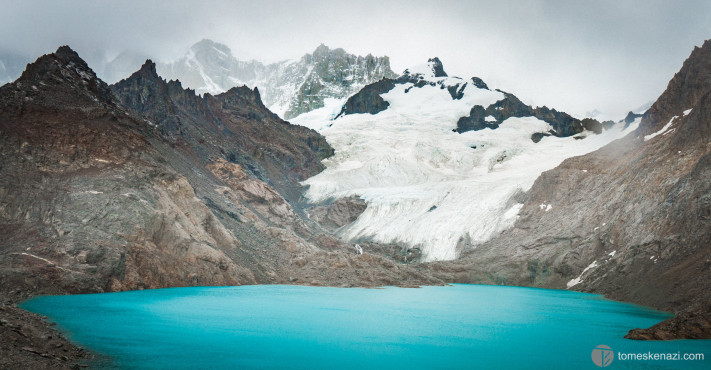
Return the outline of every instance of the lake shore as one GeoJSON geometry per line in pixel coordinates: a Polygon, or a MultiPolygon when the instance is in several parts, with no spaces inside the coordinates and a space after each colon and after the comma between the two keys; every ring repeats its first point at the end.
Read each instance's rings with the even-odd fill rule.
{"type": "MultiPolygon", "coordinates": [[[[4,290],[0,295],[0,349],[3,353],[0,357],[0,367],[6,368],[21,366],[22,368],[35,369],[57,368],[62,369],[75,369],[85,367],[95,355],[67,339],[47,318],[18,307],[21,302],[39,295],[62,295],[68,293],[51,289],[38,294],[28,291],[17,290],[13,291],[4,290]]],[[[711,325],[711,315],[709,310],[697,309],[690,312],[684,312],[646,329],[633,329],[624,337],[628,339],[645,340],[696,339],[708,339],[711,325]]]]}
{"type": "Polygon", "coordinates": [[[1,297],[5,302],[0,307],[0,368],[47,369],[73,369],[80,368],[85,361],[93,357],[91,353],[71,342],[50,323],[44,317],[17,307],[17,302],[8,302],[7,297],[1,297]]]}

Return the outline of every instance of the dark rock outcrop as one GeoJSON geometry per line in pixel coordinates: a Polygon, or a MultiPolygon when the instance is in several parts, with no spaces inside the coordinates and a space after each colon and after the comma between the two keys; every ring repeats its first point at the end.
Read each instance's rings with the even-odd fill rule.
{"type": "Polygon", "coordinates": [[[591,131],[595,133],[595,134],[599,134],[602,133],[603,129],[603,124],[598,121],[594,119],[588,118],[584,118],[580,123],[585,130],[591,131]]]}
{"type": "Polygon", "coordinates": [[[469,116],[464,117],[460,118],[457,124],[457,132],[475,131],[480,130],[487,128],[496,129],[500,125],[496,122],[489,122],[484,119],[489,115],[482,105],[477,105],[471,108],[469,116]]]}
{"type": "Polygon", "coordinates": [[[638,118],[644,116],[641,114],[636,114],[631,111],[630,111],[624,119],[624,121],[623,119],[625,126],[623,127],[627,127],[638,118]]]}
{"type": "MultiPolygon", "coordinates": [[[[466,87],[467,83],[462,83],[464,84],[458,84],[446,86],[447,89],[450,94],[453,100],[458,100],[462,98],[464,94],[464,90],[466,87]]],[[[441,86],[444,87],[444,85],[441,86]]]]}
{"type": "Polygon", "coordinates": [[[336,118],[344,115],[364,113],[376,114],[388,108],[389,104],[380,95],[388,92],[395,87],[395,82],[391,79],[385,78],[375,83],[367,85],[357,93],[349,98],[344,105],[341,111],[336,118]]]}
{"type": "Polygon", "coordinates": [[[480,78],[476,77],[472,77],[471,80],[475,87],[482,89],[485,89],[489,90],[489,89],[486,83],[480,78]]]}
{"type": "Polygon", "coordinates": [[[458,121],[456,132],[460,133],[488,128],[495,129],[505,120],[512,117],[526,117],[533,116],[552,125],[553,130],[548,133],[535,134],[532,138],[533,142],[538,142],[544,136],[554,135],[560,137],[567,137],[581,133],[585,130],[589,130],[598,134],[602,132],[603,125],[596,120],[588,118],[581,121],[565,113],[545,107],[533,108],[525,104],[512,94],[497,89],[506,97],[487,107],[477,106],[472,107],[468,116],[461,117],[458,121]],[[485,121],[488,116],[494,117],[494,121],[485,121]]]}
{"type": "Polygon", "coordinates": [[[524,117],[534,115],[533,109],[520,101],[517,97],[511,94],[498,90],[496,90],[504,94],[505,98],[485,108],[479,105],[472,107],[469,116],[462,117],[458,120],[456,131],[460,133],[479,130],[486,128],[498,128],[499,124],[511,117],[524,117]],[[484,118],[491,115],[496,120],[492,122],[487,122],[484,118]]]}
{"type": "Polygon", "coordinates": [[[444,70],[442,62],[440,61],[438,57],[436,57],[428,59],[428,63],[432,63],[432,68],[434,75],[434,77],[448,77],[447,73],[444,70]]]}
{"type": "Polygon", "coordinates": [[[531,135],[531,140],[535,143],[537,143],[545,137],[552,136],[552,134],[550,133],[535,133],[531,135]]]}
{"type": "Polygon", "coordinates": [[[557,111],[544,106],[542,107],[538,107],[533,110],[533,114],[535,117],[548,123],[552,126],[556,136],[563,137],[573,136],[574,135],[583,132],[583,127],[582,122],[565,113],[557,111]]]}
{"type": "Polygon", "coordinates": [[[683,312],[674,318],[666,320],[647,329],[632,329],[625,337],[626,339],[645,340],[665,340],[688,339],[711,339],[711,306],[707,306],[683,312]]]}

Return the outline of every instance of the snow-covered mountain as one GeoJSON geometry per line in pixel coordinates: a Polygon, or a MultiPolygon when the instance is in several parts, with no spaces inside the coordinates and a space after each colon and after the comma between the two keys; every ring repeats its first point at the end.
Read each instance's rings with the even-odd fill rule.
{"type": "Polygon", "coordinates": [[[179,79],[183,85],[194,89],[199,93],[218,94],[236,86],[258,87],[265,104],[272,111],[287,119],[324,106],[324,102],[329,99],[341,99],[352,95],[366,85],[386,77],[396,76],[390,69],[388,57],[360,56],[349,54],[342,49],[330,49],[322,44],[311,54],[307,54],[298,60],[289,60],[265,65],[257,61],[242,61],[236,58],[227,46],[210,40],[202,40],[191,47],[184,57],[169,63],[159,63],[157,67],[158,73],[166,79],[179,79]]]}
{"type": "MultiPolygon", "coordinates": [[[[490,89],[480,78],[465,79],[447,76],[439,60],[434,58],[424,65],[408,69],[397,79],[386,79],[367,86],[344,103],[340,101],[297,117],[290,122],[317,129],[335,149],[335,155],[325,160],[326,170],[305,181],[307,198],[315,203],[357,195],[366,201],[368,208],[352,223],[338,230],[341,237],[350,241],[369,240],[385,243],[398,243],[410,248],[420,248],[425,261],[455,259],[463,247],[481,243],[513,225],[525,199],[525,194],[542,172],[554,168],[565,159],[593,151],[636,129],[639,119],[631,124],[602,124],[592,119],[580,120],[546,107],[533,108],[522,103],[512,94],[490,89]]],[[[541,203],[541,208],[545,211],[552,209],[549,203],[541,203]]]]}

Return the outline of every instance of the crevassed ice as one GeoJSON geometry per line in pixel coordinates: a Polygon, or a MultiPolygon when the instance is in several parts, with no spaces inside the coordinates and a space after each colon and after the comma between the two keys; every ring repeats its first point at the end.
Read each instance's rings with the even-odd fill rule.
{"type": "MultiPolygon", "coordinates": [[[[452,131],[460,117],[468,115],[472,106],[478,104],[485,107],[503,98],[503,94],[467,84],[462,100],[453,100],[445,88],[428,86],[406,90],[412,83],[397,86],[382,97],[391,104],[388,109],[375,115],[365,114],[350,115],[329,121],[339,110],[343,101],[331,101],[323,108],[295,118],[290,122],[318,129],[335,149],[335,155],[323,161],[327,169],[303,182],[309,186],[305,196],[312,202],[355,195],[361,196],[367,203],[367,209],[355,222],[340,231],[340,236],[346,240],[369,239],[379,242],[394,242],[421,248],[425,261],[453,259],[457,257],[457,244],[461,241],[481,243],[514,224],[521,206],[514,198],[517,193],[529,190],[535,180],[542,172],[553,168],[566,158],[588,153],[636,129],[638,120],[625,130],[619,125],[599,135],[590,135],[585,139],[546,137],[536,144],[531,141],[531,134],[551,130],[550,125],[533,117],[507,119],[497,130],[486,129],[459,134],[452,131]]],[[[452,77],[437,79],[449,84],[465,81],[452,77]]]]}

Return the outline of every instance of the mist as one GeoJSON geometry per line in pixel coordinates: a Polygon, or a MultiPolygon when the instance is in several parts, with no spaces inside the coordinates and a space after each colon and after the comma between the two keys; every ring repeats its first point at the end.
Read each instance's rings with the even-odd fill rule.
{"type": "Polygon", "coordinates": [[[179,57],[194,43],[204,38],[227,44],[238,59],[254,59],[266,62],[297,58],[313,50],[321,43],[356,54],[388,55],[395,73],[438,55],[449,74],[464,77],[479,76],[490,86],[514,93],[528,104],[549,106],[581,117],[596,109],[606,116],[619,119],[627,112],[656,99],[693,48],[711,36],[711,3],[707,1],[594,1],[586,2],[554,1],[446,1],[436,3],[421,1],[258,1],[154,1],[146,3],[135,1],[75,1],[57,2],[31,1],[2,1],[0,15],[0,53],[19,55],[30,61],[65,44],[69,45],[92,65],[108,61],[124,51],[142,54],[159,61],[169,61],[179,57]]]}

